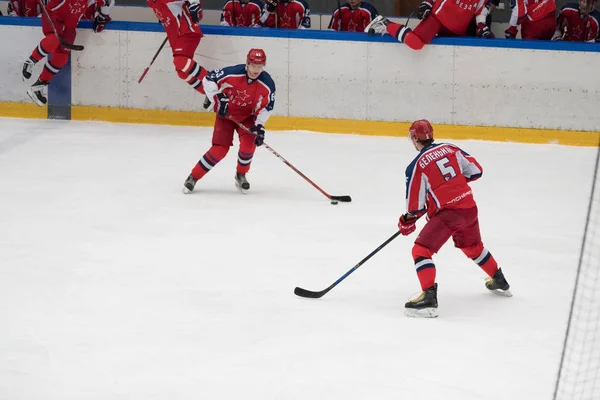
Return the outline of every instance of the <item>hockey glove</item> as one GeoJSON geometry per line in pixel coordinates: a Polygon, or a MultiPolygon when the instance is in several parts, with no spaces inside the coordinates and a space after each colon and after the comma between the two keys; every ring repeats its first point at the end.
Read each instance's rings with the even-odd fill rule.
{"type": "Polygon", "coordinates": [[[420,20],[422,20],[428,17],[431,12],[432,8],[432,4],[428,1],[422,1],[420,5],[417,10],[417,15],[420,20]]]}
{"type": "Polygon", "coordinates": [[[262,124],[258,124],[253,126],[252,125],[251,132],[256,135],[255,139],[254,140],[254,144],[257,146],[261,146],[264,142],[265,134],[265,130],[263,125],[262,124]]]}
{"type": "Polygon", "coordinates": [[[495,36],[487,25],[483,23],[478,23],[477,25],[477,29],[476,36],[482,38],[491,39],[495,38],[495,36]]]}
{"type": "Polygon", "coordinates": [[[227,95],[224,93],[219,93],[215,95],[214,100],[215,104],[214,107],[214,111],[219,115],[223,117],[227,116],[228,112],[229,103],[229,99],[227,95]]]}
{"type": "Polygon", "coordinates": [[[202,20],[203,16],[203,11],[199,0],[191,0],[187,2],[188,6],[188,10],[189,12],[193,22],[197,24],[202,20]]]}
{"type": "Polygon", "coordinates": [[[111,17],[107,15],[105,15],[100,12],[99,12],[94,19],[93,24],[93,28],[94,32],[98,33],[102,32],[105,28],[106,24],[111,21],[111,17]]]}
{"type": "Polygon", "coordinates": [[[515,39],[518,32],[518,30],[517,26],[510,26],[509,28],[505,30],[505,37],[508,39],[515,39]]]}
{"type": "Polygon", "coordinates": [[[413,215],[409,213],[406,213],[401,216],[398,223],[398,227],[402,235],[406,236],[412,233],[416,230],[416,222],[418,218],[413,215]]]}
{"type": "Polygon", "coordinates": [[[269,12],[274,12],[276,8],[279,3],[279,0],[265,0],[266,10],[269,12]]]}

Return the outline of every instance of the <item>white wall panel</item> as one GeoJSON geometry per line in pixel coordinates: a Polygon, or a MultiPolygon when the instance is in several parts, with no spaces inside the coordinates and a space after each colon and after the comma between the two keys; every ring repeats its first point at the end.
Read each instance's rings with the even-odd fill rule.
{"type": "Polygon", "coordinates": [[[407,121],[419,118],[429,118],[439,123],[452,123],[453,81],[453,47],[447,46],[429,46],[417,52],[400,43],[369,43],[368,50],[369,67],[368,72],[368,108],[367,119],[373,120],[396,121],[407,121]]]}
{"type": "Polygon", "coordinates": [[[0,101],[21,102],[29,102],[31,101],[26,94],[28,87],[35,82],[45,63],[43,62],[38,63],[33,71],[31,80],[27,82],[23,82],[22,77],[22,70],[23,62],[28,58],[43,36],[40,27],[18,26],[0,26],[0,37],[2,49],[0,52],[0,101]]]}

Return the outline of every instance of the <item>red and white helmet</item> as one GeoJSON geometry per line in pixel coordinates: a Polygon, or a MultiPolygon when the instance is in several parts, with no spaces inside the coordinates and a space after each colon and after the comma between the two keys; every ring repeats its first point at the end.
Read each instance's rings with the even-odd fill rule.
{"type": "Polygon", "coordinates": [[[266,55],[263,49],[257,49],[253,48],[248,52],[246,64],[250,64],[265,65],[266,63],[266,55]]]}
{"type": "Polygon", "coordinates": [[[413,122],[409,130],[409,137],[417,141],[423,141],[433,139],[433,128],[428,120],[423,119],[419,120],[413,122]]]}

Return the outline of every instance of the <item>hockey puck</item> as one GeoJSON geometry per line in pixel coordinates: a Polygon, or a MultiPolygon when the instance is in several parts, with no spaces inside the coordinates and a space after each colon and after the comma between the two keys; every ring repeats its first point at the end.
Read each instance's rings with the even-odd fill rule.
{"type": "Polygon", "coordinates": [[[337,205],[338,203],[338,201],[336,200],[332,200],[331,203],[331,205],[337,205]]]}

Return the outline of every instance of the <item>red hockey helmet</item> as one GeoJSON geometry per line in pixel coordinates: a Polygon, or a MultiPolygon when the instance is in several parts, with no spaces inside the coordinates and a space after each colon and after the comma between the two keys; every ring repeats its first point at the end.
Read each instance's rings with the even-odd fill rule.
{"type": "Polygon", "coordinates": [[[264,65],[266,64],[266,55],[263,49],[257,49],[253,48],[248,52],[247,59],[247,64],[251,64],[264,65]]]}
{"type": "Polygon", "coordinates": [[[423,119],[419,120],[413,122],[409,130],[409,136],[413,139],[419,141],[423,141],[433,139],[433,128],[428,120],[423,119]]]}

